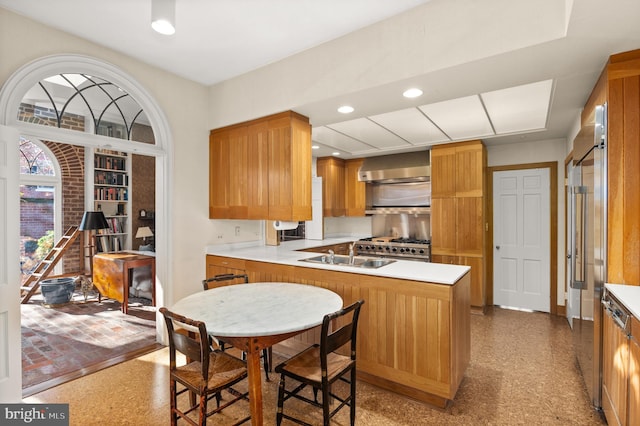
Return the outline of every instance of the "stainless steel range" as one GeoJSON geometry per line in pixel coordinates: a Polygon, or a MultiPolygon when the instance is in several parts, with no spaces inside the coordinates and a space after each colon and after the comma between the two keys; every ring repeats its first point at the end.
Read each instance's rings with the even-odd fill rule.
{"type": "Polygon", "coordinates": [[[427,262],[431,262],[431,244],[430,240],[424,240],[405,238],[390,239],[386,238],[365,238],[356,242],[355,247],[358,255],[374,256],[398,259],[422,261],[427,262]]]}

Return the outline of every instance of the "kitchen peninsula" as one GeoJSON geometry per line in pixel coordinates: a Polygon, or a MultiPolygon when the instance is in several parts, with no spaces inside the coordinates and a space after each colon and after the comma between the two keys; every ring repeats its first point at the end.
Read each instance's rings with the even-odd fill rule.
{"type": "MultiPolygon", "coordinates": [[[[247,273],[251,282],[270,281],[291,282],[317,286],[330,289],[342,297],[346,305],[360,298],[367,300],[361,312],[358,340],[358,375],[359,379],[431,404],[443,408],[454,398],[470,359],[470,267],[399,260],[376,269],[344,265],[319,264],[299,261],[314,256],[313,248],[352,241],[344,239],[326,239],[322,241],[302,240],[286,242],[278,246],[253,245],[231,246],[209,246],[206,251],[207,276],[223,273],[247,273]]],[[[294,338],[305,344],[315,343],[318,339],[318,330],[311,330],[294,338]]]]}

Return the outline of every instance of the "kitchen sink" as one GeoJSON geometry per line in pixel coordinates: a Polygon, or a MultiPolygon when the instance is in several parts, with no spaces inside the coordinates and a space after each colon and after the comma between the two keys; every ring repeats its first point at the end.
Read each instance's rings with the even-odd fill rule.
{"type": "Polygon", "coordinates": [[[379,268],[394,262],[396,260],[380,258],[366,258],[357,256],[353,257],[353,262],[350,262],[349,256],[341,255],[334,255],[333,259],[333,263],[330,255],[320,255],[304,259],[300,259],[300,261],[331,265],[360,267],[363,268],[379,268]]]}

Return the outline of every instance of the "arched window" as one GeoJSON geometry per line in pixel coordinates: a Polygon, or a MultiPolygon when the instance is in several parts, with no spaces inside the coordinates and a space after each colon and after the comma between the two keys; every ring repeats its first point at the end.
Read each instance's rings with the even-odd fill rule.
{"type": "Polygon", "coordinates": [[[20,137],[20,175],[56,176],[55,169],[51,159],[40,146],[27,139],[20,137]]]}
{"type": "Polygon", "coordinates": [[[53,155],[43,144],[20,137],[20,144],[20,253],[21,259],[20,263],[23,274],[22,281],[26,279],[28,275],[47,254],[52,246],[55,233],[60,227],[59,211],[60,185],[59,167],[53,155]]]}
{"type": "Polygon", "coordinates": [[[82,73],[65,73],[50,76],[43,79],[27,91],[21,102],[17,119],[25,122],[68,129],[121,139],[155,145],[155,139],[147,116],[137,101],[123,89],[106,79],[82,73]]]}

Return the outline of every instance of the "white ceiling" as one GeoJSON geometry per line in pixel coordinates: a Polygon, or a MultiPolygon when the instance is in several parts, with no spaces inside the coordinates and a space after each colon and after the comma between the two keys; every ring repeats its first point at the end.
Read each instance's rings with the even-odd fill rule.
{"type": "Polygon", "coordinates": [[[580,110],[610,54],[640,48],[640,0],[576,0],[533,2],[526,0],[484,0],[485,18],[464,15],[459,8],[477,6],[476,0],[241,0],[176,0],[176,35],[168,36],[157,35],[150,29],[151,0],[0,0],[0,6],[33,19],[92,41],[205,85],[214,84],[269,64],[417,7],[428,8],[440,25],[431,35],[429,49],[434,49],[432,72],[375,88],[292,108],[310,117],[313,127],[313,140],[320,147],[313,155],[324,156],[338,150],[344,158],[423,149],[434,144],[481,137],[488,145],[572,137],[580,110]],[[426,90],[422,97],[410,100],[402,98],[401,93],[411,85],[426,90]],[[334,110],[343,103],[352,104],[357,110],[345,117],[334,110]],[[473,48],[456,48],[469,45],[469,40],[477,42],[473,48]]]}

